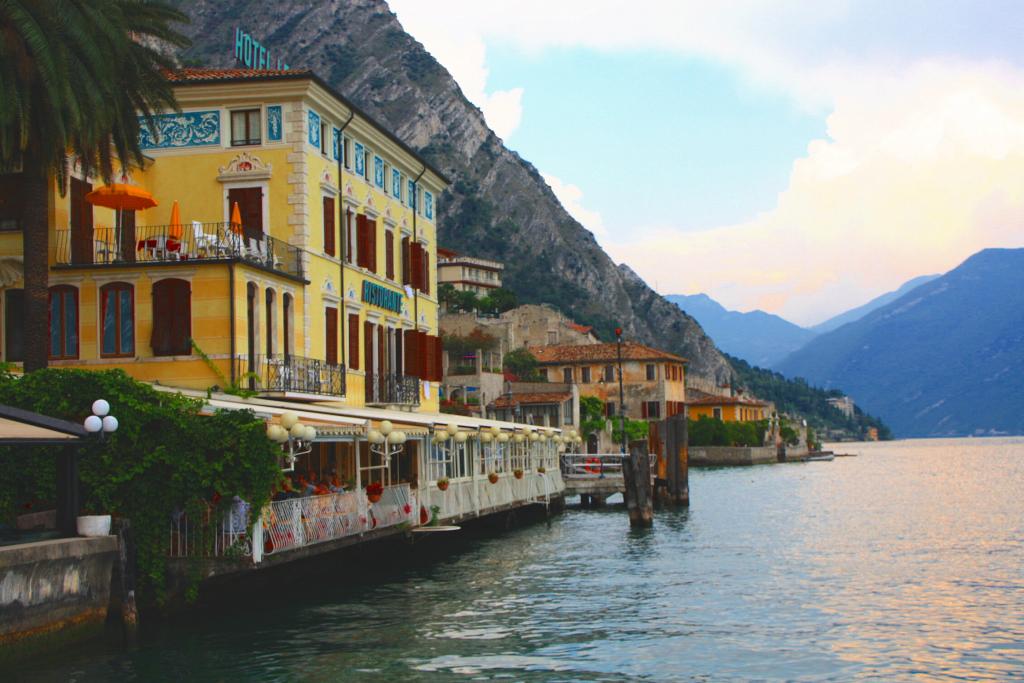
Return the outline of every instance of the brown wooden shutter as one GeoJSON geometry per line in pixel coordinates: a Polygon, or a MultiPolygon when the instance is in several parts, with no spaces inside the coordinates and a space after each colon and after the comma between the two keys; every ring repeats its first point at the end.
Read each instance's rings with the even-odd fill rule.
{"type": "Polygon", "coordinates": [[[422,276],[423,272],[422,257],[422,246],[417,242],[413,242],[410,246],[410,260],[411,284],[413,288],[422,291],[422,276]]]}
{"type": "Polygon", "coordinates": [[[360,326],[358,314],[348,314],[349,345],[348,360],[350,369],[359,369],[360,365],[359,350],[359,340],[360,326]]]}
{"type": "Polygon", "coordinates": [[[641,414],[642,418],[647,418],[648,416],[648,406],[646,401],[642,401],[641,404],[641,414]]]}
{"type": "Polygon", "coordinates": [[[347,262],[352,263],[353,261],[353,250],[355,237],[353,231],[353,215],[351,209],[346,209],[345,220],[346,242],[345,246],[346,254],[345,254],[347,262]]]}
{"type": "Polygon", "coordinates": [[[404,335],[401,330],[397,330],[394,336],[396,367],[393,369],[396,375],[405,375],[404,339],[404,335]]]}
{"type": "Polygon", "coordinates": [[[404,333],[404,372],[406,375],[419,377],[418,364],[418,332],[414,330],[406,330],[404,333]]]}
{"type": "Polygon", "coordinates": [[[434,352],[433,381],[441,382],[443,375],[443,364],[442,360],[443,356],[443,347],[441,337],[433,336],[434,352]]]}
{"type": "Polygon", "coordinates": [[[374,324],[367,321],[364,324],[364,365],[365,377],[364,381],[365,389],[365,397],[367,402],[373,401],[375,397],[374,386],[373,350],[374,324]]]}
{"type": "Polygon", "coordinates": [[[231,216],[234,204],[238,203],[245,239],[263,239],[262,188],[258,187],[249,188],[233,188],[228,191],[228,216],[231,216]]]}
{"type": "Polygon", "coordinates": [[[357,257],[356,261],[358,266],[366,268],[368,251],[366,217],[360,213],[356,218],[357,257]]]}
{"type": "Polygon", "coordinates": [[[382,393],[383,394],[385,379],[385,327],[382,325],[376,325],[377,343],[377,370],[382,393]]]}
{"type": "Polygon", "coordinates": [[[411,284],[410,275],[410,237],[403,237],[401,241],[401,261],[402,283],[404,285],[411,284]]]}
{"type": "Polygon", "coordinates": [[[385,274],[388,279],[394,280],[395,271],[394,266],[394,233],[388,229],[385,234],[385,274]]]}
{"type": "Polygon", "coordinates": [[[331,256],[335,256],[335,200],[331,197],[323,197],[323,204],[324,252],[331,256]]]}
{"type": "Polygon", "coordinates": [[[368,255],[368,268],[371,272],[378,273],[378,262],[377,255],[378,251],[377,232],[377,225],[376,220],[367,218],[369,254],[368,255]]]}
{"type": "Polygon", "coordinates": [[[423,267],[422,284],[421,291],[428,295],[430,294],[431,287],[430,286],[430,255],[429,250],[421,249],[423,267]]]}
{"type": "Polygon", "coordinates": [[[337,308],[331,307],[326,307],[325,322],[325,328],[326,350],[325,359],[328,364],[338,365],[338,312],[337,308]]]}
{"type": "Polygon", "coordinates": [[[189,281],[177,279],[164,279],[153,284],[153,327],[151,337],[151,344],[154,354],[159,356],[191,354],[191,308],[190,303],[191,293],[189,281]]]}

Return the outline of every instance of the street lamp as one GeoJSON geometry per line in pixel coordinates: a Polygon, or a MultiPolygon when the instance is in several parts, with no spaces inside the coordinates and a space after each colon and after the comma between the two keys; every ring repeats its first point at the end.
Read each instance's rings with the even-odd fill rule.
{"type": "Polygon", "coordinates": [[[266,431],[268,439],[281,445],[285,452],[287,467],[282,468],[286,471],[293,471],[298,456],[310,453],[312,449],[312,443],[316,438],[317,432],[314,427],[300,423],[298,415],[290,410],[281,414],[279,418],[280,424],[268,424],[266,431]]]}
{"type": "Polygon", "coordinates": [[[624,455],[627,451],[626,441],[625,416],[622,359],[622,337],[623,331],[621,327],[617,327],[615,331],[617,347],[619,394],[620,401],[619,406],[621,440],[621,453],[624,455]]]}
{"type": "Polygon", "coordinates": [[[110,408],[109,402],[103,399],[98,399],[92,403],[92,410],[93,414],[85,418],[83,422],[83,426],[87,432],[92,434],[99,433],[102,440],[105,439],[106,435],[116,432],[119,426],[117,418],[109,414],[110,408]]]}

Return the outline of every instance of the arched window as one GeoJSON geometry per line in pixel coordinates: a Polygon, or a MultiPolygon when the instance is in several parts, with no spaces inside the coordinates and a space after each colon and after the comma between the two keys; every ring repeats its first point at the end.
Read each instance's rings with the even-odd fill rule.
{"type": "Polygon", "coordinates": [[[276,295],[274,290],[268,287],[265,292],[266,322],[266,353],[267,357],[273,357],[275,352],[275,348],[277,325],[275,305],[276,295]]]}
{"type": "Polygon", "coordinates": [[[79,353],[78,344],[78,289],[72,286],[62,285],[49,288],[49,299],[50,347],[49,355],[50,359],[71,359],[78,358],[79,353]]]}
{"type": "Polygon", "coordinates": [[[135,351],[134,298],[134,288],[131,284],[120,282],[105,284],[100,289],[101,315],[101,356],[108,357],[115,356],[133,356],[135,351]]]}
{"type": "Polygon", "coordinates": [[[293,302],[293,296],[286,292],[283,296],[283,325],[284,325],[282,338],[283,342],[283,353],[285,357],[289,357],[292,352],[293,316],[294,303],[293,302]]]}
{"type": "Polygon", "coordinates": [[[191,290],[189,282],[181,279],[170,278],[158,281],[153,285],[153,328],[150,342],[155,356],[191,355],[191,290]]]}

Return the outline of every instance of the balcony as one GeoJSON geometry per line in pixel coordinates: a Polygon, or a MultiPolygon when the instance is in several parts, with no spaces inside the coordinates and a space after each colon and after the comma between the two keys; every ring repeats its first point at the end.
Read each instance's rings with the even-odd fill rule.
{"type": "Polygon", "coordinates": [[[57,229],[56,234],[56,264],[63,266],[119,266],[163,263],[200,263],[238,261],[273,270],[298,279],[303,278],[301,250],[283,241],[261,233],[255,234],[247,229],[240,233],[233,229],[230,223],[193,223],[185,225],[144,226],[115,228],[103,227],[81,230],[57,229]]]}
{"type": "Polygon", "coordinates": [[[367,372],[366,376],[365,393],[365,400],[366,404],[385,405],[396,405],[419,406],[419,377],[391,374],[371,373],[367,372]]]}
{"type": "Polygon", "coordinates": [[[257,355],[251,358],[246,356],[236,358],[235,374],[241,387],[258,393],[299,393],[338,397],[344,397],[346,388],[346,374],[344,365],[332,364],[320,359],[312,359],[293,355],[283,356],[269,356],[257,355]]]}

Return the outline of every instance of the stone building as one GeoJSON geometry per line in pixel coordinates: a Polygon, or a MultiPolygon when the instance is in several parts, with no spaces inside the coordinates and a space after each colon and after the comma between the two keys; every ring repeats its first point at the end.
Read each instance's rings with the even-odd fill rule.
{"type": "MultiPolygon", "coordinates": [[[[686,398],[685,385],[685,359],[635,342],[623,342],[622,347],[622,381],[625,400],[624,413],[629,420],[661,420],[684,411],[686,398]]],[[[587,345],[553,345],[531,348],[549,382],[559,382],[578,386],[580,395],[598,397],[606,406],[606,415],[610,417],[619,415],[618,347],[616,343],[600,343],[587,345]]],[[[607,429],[599,435],[594,435],[588,444],[588,452],[607,451],[612,449],[611,430],[607,429]]]]}

